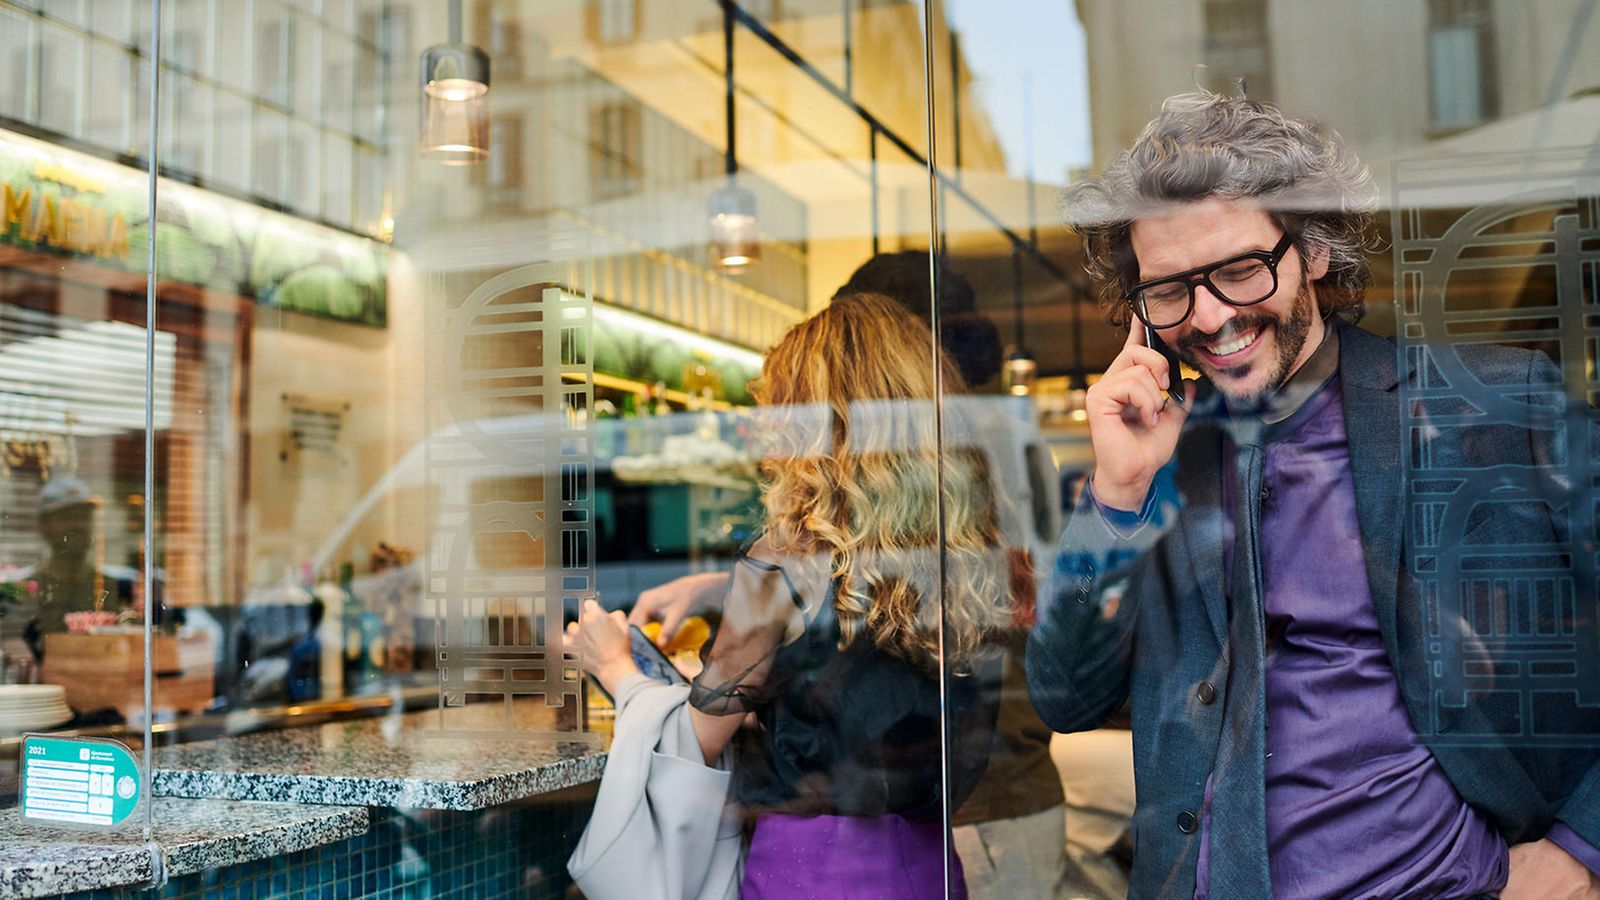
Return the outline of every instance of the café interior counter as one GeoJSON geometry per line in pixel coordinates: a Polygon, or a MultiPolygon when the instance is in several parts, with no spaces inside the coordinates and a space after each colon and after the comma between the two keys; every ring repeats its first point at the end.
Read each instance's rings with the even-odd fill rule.
{"type": "Polygon", "coordinates": [[[534,699],[513,704],[507,724],[504,709],[498,702],[404,713],[396,709],[386,716],[228,737],[158,748],[152,789],[157,796],[445,810],[477,810],[597,781],[603,772],[606,757],[597,735],[555,735],[557,712],[534,699]]]}
{"type": "MultiPolygon", "coordinates": [[[[563,866],[586,822],[606,756],[600,735],[560,731],[560,711],[530,699],[507,707],[494,703],[407,712],[398,704],[385,715],[242,734],[154,748],[155,833],[170,879],[149,897],[187,897],[191,895],[373,897],[397,895],[562,897],[569,882],[563,866]]],[[[60,829],[21,821],[14,807],[0,817],[0,896],[99,898],[91,892],[150,885],[155,866],[136,829],[111,834],[60,829]]]]}
{"type": "MultiPolygon", "coordinates": [[[[153,803],[153,838],[159,846],[167,876],[174,878],[221,867],[277,857],[360,836],[369,830],[369,811],[362,807],[245,802],[157,799],[153,803]]],[[[22,820],[16,806],[0,811],[0,896],[25,898],[148,884],[156,877],[155,861],[136,824],[115,832],[86,831],[22,820]]]]}

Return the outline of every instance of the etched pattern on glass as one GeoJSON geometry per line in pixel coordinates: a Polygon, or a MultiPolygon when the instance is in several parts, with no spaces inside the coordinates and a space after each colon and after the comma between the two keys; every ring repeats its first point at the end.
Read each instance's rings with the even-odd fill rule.
{"type": "Polygon", "coordinates": [[[455,734],[450,709],[485,700],[503,704],[502,729],[487,733],[515,737],[582,737],[580,661],[563,636],[563,614],[594,594],[592,301],[573,287],[587,282],[575,253],[570,259],[522,266],[488,278],[460,297],[458,276],[447,277],[440,311],[429,332],[428,431],[426,465],[430,495],[430,543],[426,563],[426,593],[434,609],[441,731],[455,734]],[[542,700],[550,726],[529,730],[528,717],[515,715],[516,707],[542,700]]]}
{"type": "Polygon", "coordinates": [[[1433,741],[1559,746],[1594,743],[1600,707],[1600,634],[1597,630],[1596,505],[1596,366],[1600,320],[1600,159],[1586,150],[1401,162],[1395,169],[1393,215],[1400,409],[1399,455],[1406,495],[1405,534],[1420,595],[1433,741]],[[1553,365],[1486,380],[1473,374],[1486,345],[1526,347],[1543,351],[1553,365]],[[1532,437],[1527,459],[1486,461],[1471,452],[1475,442],[1498,443],[1526,428],[1532,437]],[[1502,526],[1478,530],[1496,518],[1502,526]],[[1478,714],[1491,709],[1492,725],[1478,714]]]}

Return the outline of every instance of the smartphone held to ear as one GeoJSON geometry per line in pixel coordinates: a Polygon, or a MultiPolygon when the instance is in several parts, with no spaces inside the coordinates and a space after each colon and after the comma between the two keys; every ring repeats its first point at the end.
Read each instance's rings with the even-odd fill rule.
{"type": "Polygon", "coordinates": [[[1175,351],[1159,337],[1155,330],[1140,322],[1139,326],[1144,328],[1144,336],[1147,346],[1158,351],[1167,362],[1168,368],[1169,385],[1166,391],[1169,398],[1180,406],[1185,402],[1185,398],[1179,358],[1175,351]]]}

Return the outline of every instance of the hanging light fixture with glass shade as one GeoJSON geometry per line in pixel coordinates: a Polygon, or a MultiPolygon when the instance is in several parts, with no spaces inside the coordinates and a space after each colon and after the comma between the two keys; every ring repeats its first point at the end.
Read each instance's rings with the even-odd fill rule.
{"type": "Polygon", "coordinates": [[[448,165],[469,165],[483,161],[489,154],[488,94],[490,79],[490,59],[485,51],[462,40],[461,0],[451,0],[449,10],[449,42],[428,47],[422,55],[421,85],[423,90],[421,156],[448,165]]]}
{"type": "Polygon", "coordinates": [[[1082,288],[1074,281],[1074,296],[1070,305],[1073,317],[1073,364],[1068,384],[1068,397],[1067,414],[1071,421],[1081,423],[1087,421],[1087,390],[1089,386],[1084,364],[1083,343],[1083,309],[1082,300],[1087,288],[1082,288]]]}
{"type": "Polygon", "coordinates": [[[713,256],[718,267],[731,274],[738,274],[760,258],[760,246],[757,232],[756,203],[754,195],[730,177],[726,185],[712,194],[709,206],[713,256]]]}
{"type": "Polygon", "coordinates": [[[718,268],[730,274],[739,274],[760,259],[756,197],[739,183],[736,142],[734,59],[734,14],[731,0],[722,0],[725,60],[725,119],[726,125],[725,184],[711,195],[708,208],[712,259],[718,268]]]}
{"type": "Polygon", "coordinates": [[[1023,344],[1024,323],[1023,310],[1022,264],[1019,247],[1013,246],[1012,258],[1013,278],[1014,342],[1005,360],[1002,371],[1003,384],[1007,392],[1016,396],[1027,396],[1033,392],[1038,372],[1037,362],[1023,344]]]}
{"type": "Polygon", "coordinates": [[[1026,349],[1019,346],[1015,348],[1008,354],[1004,364],[1003,377],[1006,390],[1011,394],[1017,396],[1026,396],[1032,394],[1037,378],[1038,367],[1036,361],[1026,349]]]}

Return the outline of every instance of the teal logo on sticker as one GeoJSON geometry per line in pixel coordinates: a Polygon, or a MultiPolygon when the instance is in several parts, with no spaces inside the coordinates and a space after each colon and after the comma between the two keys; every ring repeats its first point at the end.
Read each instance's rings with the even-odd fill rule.
{"type": "Polygon", "coordinates": [[[140,805],[142,781],[138,765],[129,749],[113,740],[35,736],[26,736],[22,749],[19,794],[22,818],[78,826],[114,827],[126,821],[140,805]]]}

